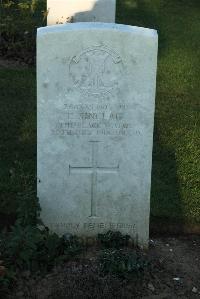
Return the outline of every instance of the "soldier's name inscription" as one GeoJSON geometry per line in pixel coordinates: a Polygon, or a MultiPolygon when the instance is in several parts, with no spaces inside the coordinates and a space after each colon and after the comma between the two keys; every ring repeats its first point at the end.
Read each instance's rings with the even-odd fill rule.
{"type": "Polygon", "coordinates": [[[134,124],[134,118],[130,123],[130,118],[129,116],[135,108],[135,103],[126,104],[120,103],[114,106],[110,104],[87,104],[81,103],[76,105],[71,103],[65,103],[63,109],[61,109],[58,122],[57,120],[52,129],[52,135],[58,135],[62,136],[69,135],[73,136],[84,135],[93,136],[97,135],[126,136],[141,135],[140,130],[136,130],[134,124]]]}

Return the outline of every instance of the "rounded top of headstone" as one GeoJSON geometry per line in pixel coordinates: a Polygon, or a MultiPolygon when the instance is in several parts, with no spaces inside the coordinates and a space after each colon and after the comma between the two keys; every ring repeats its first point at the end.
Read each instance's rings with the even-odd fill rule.
{"type": "Polygon", "coordinates": [[[38,34],[41,35],[48,33],[63,32],[67,31],[92,30],[111,30],[130,33],[143,35],[151,37],[157,37],[157,32],[156,30],[147,28],[134,26],[119,24],[111,23],[91,22],[81,22],[79,23],[72,23],[55,25],[38,28],[37,31],[38,34]]]}

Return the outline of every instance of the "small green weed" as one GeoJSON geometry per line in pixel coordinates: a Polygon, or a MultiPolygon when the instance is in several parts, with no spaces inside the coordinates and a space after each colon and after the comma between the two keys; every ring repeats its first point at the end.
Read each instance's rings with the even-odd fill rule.
{"type": "Polygon", "coordinates": [[[128,235],[123,235],[118,231],[109,231],[104,234],[98,234],[98,236],[97,238],[101,245],[105,248],[114,248],[118,249],[122,247],[127,246],[130,239],[130,236],[128,235]]]}
{"type": "Polygon", "coordinates": [[[141,276],[150,264],[146,257],[142,253],[141,251],[133,249],[129,249],[125,248],[129,245],[130,235],[124,235],[118,231],[109,231],[104,234],[98,234],[98,240],[100,244],[104,249],[100,252],[98,260],[99,262],[101,271],[105,274],[111,274],[126,278],[128,278],[130,275],[138,277],[141,276]]]}
{"type": "Polygon", "coordinates": [[[145,271],[150,265],[150,264],[146,257],[142,255],[139,251],[134,250],[112,249],[106,249],[108,250],[103,250],[99,256],[99,260],[101,271],[105,274],[113,274],[124,278],[128,278],[130,275],[133,276],[139,277],[143,275],[145,271]]]}

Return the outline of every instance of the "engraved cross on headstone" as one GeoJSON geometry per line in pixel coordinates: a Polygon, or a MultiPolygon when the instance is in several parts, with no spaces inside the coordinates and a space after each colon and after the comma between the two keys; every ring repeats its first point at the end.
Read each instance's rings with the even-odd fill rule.
{"type": "Polygon", "coordinates": [[[97,217],[97,179],[98,173],[110,173],[115,174],[119,172],[119,165],[115,167],[106,167],[98,166],[98,142],[100,141],[90,141],[92,145],[92,162],[91,166],[81,166],[83,167],[77,166],[73,166],[69,165],[69,175],[74,174],[90,174],[91,176],[91,213],[90,217],[97,217]]]}

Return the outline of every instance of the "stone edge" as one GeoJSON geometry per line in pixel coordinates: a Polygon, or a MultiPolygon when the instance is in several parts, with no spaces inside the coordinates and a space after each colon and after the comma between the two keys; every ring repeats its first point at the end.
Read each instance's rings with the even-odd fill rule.
{"type": "Polygon", "coordinates": [[[157,31],[158,30],[141,27],[127,25],[111,23],[89,22],[82,22],[78,23],[72,23],[64,24],[54,25],[43,27],[38,28],[37,31],[37,35],[41,36],[47,33],[56,33],[69,31],[90,30],[99,30],[97,29],[104,30],[110,30],[124,32],[133,33],[151,37],[156,37],[157,39],[157,31]]]}

